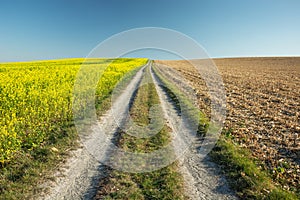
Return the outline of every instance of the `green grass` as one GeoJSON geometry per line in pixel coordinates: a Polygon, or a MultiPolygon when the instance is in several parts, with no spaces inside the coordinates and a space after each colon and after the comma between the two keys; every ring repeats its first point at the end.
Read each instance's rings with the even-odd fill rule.
{"type": "Polygon", "coordinates": [[[22,151],[18,152],[13,160],[9,164],[1,165],[0,192],[1,194],[0,199],[29,199],[39,194],[41,188],[39,187],[44,181],[52,179],[51,176],[51,170],[56,169],[59,163],[63,162],[68,155],[68,151],[78,146],[77,138],[77,134],[73,125],[69,127],[61,128],[60,131],[60,136],[53,135],[49,141],[38,147],[33,151],[22,151]]]}
{"type": "Polygon", "coordinates": [[[219,164],[226,175],[232,188],[237,192],[238,196],[244,199],[267,199],[274,200],[281,199],[286,200],[299,199],[296,194],[288,191],[283,190],[280,186],[275,184],[272,180],[271,176],[268,171],[262,170],[261,163],[253,158],[250,151],[235,144],[231,138],[224,135],[222,135],[214,149],[210,154],[214,161],[219,164]]]}
{"type": "MultiPolygon", "coordinates": [[[[98,198],[109,199],[184,199],[185,197],[183,191],[183,181],[182,177],[178,171],[178,167],[176,161],[168,166],[151,172],[141,173],[127,173],[111,169],[108,177],[100,182],[100,189],[97,195],[98,198]]],[[[126,151],[137,152],[149,152],[154,151],[166,145],[170,142],[170,130],[165,124],[161,130],[156,135],[149,138],[138,138],[129,135],[121,131],[118,137],[118,146],[126,151]]],[[[149,110],[151,106],[159,103],[159,99],[154,85],[150,83],[140,87],[137,93],[130,111],[131,116],[135,123],[142,125],[148,125],[151,119],[149,119],[149,110]]],[[[149,78],[149,71],[147,71],[144,80],[149,78]]]]}

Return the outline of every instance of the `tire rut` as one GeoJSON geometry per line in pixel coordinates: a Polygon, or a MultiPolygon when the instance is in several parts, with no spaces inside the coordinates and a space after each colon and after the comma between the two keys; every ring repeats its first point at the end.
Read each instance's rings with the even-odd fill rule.
{"type": "Polygon", "coordinates": [[[188,125],[184,126],[179,130],[175,127],[181,122],[181,117],[176,108],[173,101],[164,89],[163,86],[164,85],[153,71],[151,65],[151,72],[162,106],[166,120],[169,125],[173,131],[172,134],[173,140],[174,152],[179,156],[179,168],[184,178],[185,184],[186,195],[191,199],[201,199],[205,200],[210,199],[214,200],[217,199],[237,199],[233,191],[230,190],[227,182],[226,181],[225,177],[221,176],[219,171],[215,163],[211,162],[209,156],[207,156],[203,159],[198,152],[201,147],[201,140],[190,133],[188,125]],[[192,141],[191,144],[182,157],[178,155],[182,155],[182,148],[179,144],[183,144],[187,141],[192,141]]]}
{"type": "Polygon", "coordinates": [[[138,71],[126,88],[118,97],[109,110],[99,120],[100,124],[91,127],[91,132],[82,137],[82,147],[71,152],[71,156],[67,160],[54,175],[56,177],[55,181],[47,183],[43,186],[44,190],[37,199],[44,199],[48,200],[59,199],[85,199],[83,200],[93,199],[96,194],[100,180],[107,176],[107,166],[99,163],[99,159],[103,160],[108,159],[113,152],[110,146],[114,141],[118,131],[119,125],[126,117],[126,112],[130,106],[134,98],[135,93],[140,84],[146,67],[150,66],[151,75],[161,102],[162,107],[166,121],[172,130],[172,143],[175,154],[181,154],[182,149],[180,146],[186,144],[186,141],[193,140],[193,142],[189,149],[184,154],[184,156],[179,157],[179,167],[185,181],[185,188],[187,196],[191,199],[236,199],[235,195],[229,188],[225,178],[219,175],[218,167],[208,158],[202,159],[197,152],[201,146],[200,140],[189,135],[188,126],[185,131],[176,130],[176,125],[180,120],[180,116],[172,101],[162,87],[157,75],[152,70],[152,65],[149,61],[143,68],[138,71]],[[102,137],[101,133],[106,133],[106,139],[105,145],[103,148],[103,140],[98,140],[102,137]],[[101,156],[95,155],[91,150],[95,152],[103,152],[101,156]],[[113,113],[118,113],[120,117],[116,119],[113,113]],[[125,102],[129,102],[128,106],[125,102]],[[104,154],[103,149],[106,149],[104,154]]]}
{"type": "Polygon", "coordinates": [[[98,184],[101,179],[107,176],[107,166],[99,162],[99,159],[108,158],[110,157],[110,144],[112,144],[115,139],[116,134],[118,130],[118,123],[115,122],[124,120],[122,118],[116,119],[113,113],[118,113],[122,116],[125,116],[126,110],[130,107],[130,103],[134,97],[136,91],[144,74],[144,70],[149,63],[149,61],[145,66],[140,69],[134,76],[126,88],[116,99],[113,103],[112,107],[99,119],[98,124],[91,127],[89,132],[84,134],[81,138],[81,142],[82,146],[79,148],[70,152],[71,156],[59,168],[54,174],[55,180],[50,182],[46,182],[41,188],[43,190],[36,199],[45,200],[63,200],[61,199],[70,200],[86,200],[93,199],[97,192],[98,188],[98,184]],[[103,132],[106,136],[106,142],[98,138],[103,136],[103,132]],[[97,152],[103,156],[98,157],[97,152]],[[126,107],[124,102],[129,102],[126,107]],[[105,144],[103,147],[103,141],[105,144]]]}

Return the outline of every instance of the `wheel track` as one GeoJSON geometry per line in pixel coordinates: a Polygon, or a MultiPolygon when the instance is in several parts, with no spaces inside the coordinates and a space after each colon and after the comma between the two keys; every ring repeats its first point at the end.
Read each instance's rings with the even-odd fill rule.
{"type": "MultiPolygon", "coordinates": [[[[93,199],[97,191],[98,184],[100,179],[106,177],[106,166],[98,162],[85,147],[94,148],[96,152],[99,151],[98,146],[102,146],[99,142],[99,131],[105,131],[108,141],[112,142],[118,129],[118,125],[115,120],[113,113],[116,111],[125,115],[126,109],[123,102],[130,102],[130,99],[134,98],[134,93],[138,87],[144,73],[144,69],[149,63],[139,71],[138,71],[125,90],[115,102],[111,109],[102,116],[100,120],[100,127],[91,127],[92,134],[83,138],[83,147],[71,152],[71,156],[55,175],[57,179],[53,182],[47,183],[42,187],[49,189],[42,192],[37,199],[93,199]]],[[[185,133],[178,133],[181,137],[173,137],[177,139],[172,141],[175,153],[179,154],[178,144],[184,144],[186,140],[192,139],[194,141],[188,151],[179,160],[180,171],[185,179],[185,185],[186,193],[190,199],[237,199],[229,189],[225,179],[219,175],[216,165],[207,158],[203,160],[198,154],[198,150],[201,142],[189,136],[185,133]]],[[[176,131],[176,124],[180,119],[177,110],[166,93],[160,85],[158,77],[153,73],[151,65],[151,76],[156,87],[168,125],[173,129],[173,135],[176,131]]],[[[107,151],[105,155],[108,157],[110,153],[109,146],[106,146],[107,151]]]]}
{"type": "Polygon", "coordinates": [[[216,164],[215,164],[209,160],[211,159],[207,156],[203,159],[198,152],[201,146],[200,138],[196,138],[190,134],[188,127],[178,130],[176,127],[181,120],[176,108],[174,104],[162,87],[163,83],[159,79],[157,75],[151,69],[151,72],[162,106],[166,119],[173,131],[172,134],[173,138],[177,138],[173,142],[174,150],[177,155],[181,155],[181,150],[177,150],[179,144],[183,143],[186,141],[193,140],[190,144],[190,148],[185,151],[184,155],[179,158],[179,167],[185,181],[185,185],[186,195],[191,199],[200,199],[204,200],[211,199],[213,200],[218,199],[237,199],[233,192],[229,188],[228,184],[223,176],[221,176],[216,164]],[[179,134],[179,137],[175,137],[176,134],[179,134]]]}
{"type": "Polygon", "coordinates": [[[124,102],[130,102],[133,97],[134,99],[135,92],[138,87],[143,76],[145,67],[150,64],[148,63],[137,72],[125,89],[116,99],[113,104],[111,109],[106,112],[99,120],[99,124],[91,127],[89,133],[84,133],[81,139],[82,146],[78,149],[70,152],[71,156],[62,164],[54,175],[55,181],[48,182],[41,186],[42,192],[33,199],[48,200],[70,200],[85,199],[83,200],[93,199],[97,191],[99,180],[107,175],[107,167],[99,162],[91,153],[91,149],[94,149],[94,152],[100,152],[103,156],[108,157],[111,152],[110,149],[110,145],[113,141],[118,128],[117,120],[123,120],[121,119],[115,119],[114,114],[116,112],[120,113],[124,116],[127,108],[124,104],[124,102]],[[107,137],[105,144],[103,148],[103,140],[98,140],[100,133],[105,133],[107,137]],[[105,153],[102,152],[104,148],[105,153]]]}

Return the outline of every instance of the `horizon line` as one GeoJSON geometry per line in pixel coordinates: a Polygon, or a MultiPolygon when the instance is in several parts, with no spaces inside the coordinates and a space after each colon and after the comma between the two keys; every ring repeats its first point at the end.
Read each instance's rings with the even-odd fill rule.
{"type": "MultiPolygon", "coordinates": [[[[95,57],[91,58],[81,57],[62,57],[58,58],[49,58],[51,59],[44,58],[33,60],[28,60],[10,61],[0,61],[0,64],[13,63],[33,62],[54,61],[59,60],[78,59],[109,59],[128,58],[133,58],[131,59],[140,58],[144,58],[152,60],[166,60],[166,61],[170,60],[177,61],[182,60],[186,60],[184,59],[156,59],[144,57],[115,57],[117,58],[111,57],[95,57]]],[[[295,58],[300,57],[300,55],[259,55],[255,56],[222,56],[203,58],[197,58],[185,59],[188,60],[207,59],[229,59],[248,58],[295,58]]]]}

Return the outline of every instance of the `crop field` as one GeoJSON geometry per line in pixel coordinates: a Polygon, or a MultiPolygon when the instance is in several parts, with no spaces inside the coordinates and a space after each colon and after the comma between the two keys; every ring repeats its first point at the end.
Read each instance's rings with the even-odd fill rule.
{"type": "Polygon", "coordinates": [[[130,74],[146,63],[148,59],[123,59],[69,59],[45,61],[9,63],[0,64],[0,175],[0,199],[9,199],[32,198],[33,193],[39,193],[38,186],[50,177],[53,170],[62,162],[66,159],[69,150],[78,146],[78,135],[74,127],[73,110],[81,110],[73,105],[73,92],[75,79],[77,74],[82,66],[99,70],[102,74],[98,82],[95,93],[95,106],[98,111],[105,111],[109,105],[109,97],[114,87],[126,74],[130,74]]]}
{"type": "Polygon", "coordinates": [[[126,73],[146,63],[146,59],[119,59],[115,60],[103,59],[91,59],[84,62],[84,59],[71,59],[63,60],[34,62],[14,63],[0,64],[0,160],[0,164],[8,164],[15,154],[21,151],[29,151],[33,150],[37,147],[46,143],[53,137],[57,137],[60,133],[63,127],[70,125],[72,118],[72,94],[76,75],[82,63],[92,66],[98,66],[100,71],[107,63],[112,62],[103,74],[99,82],[96,93],[97,98],[97,102],[101,102],[104,98],[108,96],[114,86],[121,78],[126,73]]]}
{"type": "MultiPolygon", "coordinates": [[[[300,191],[300,116],[300,58],[234,58],[230,59],[213,59],[222,77],[226,89],[227,103],[227,116],[223,133],[226,137],[231,139],[240,147],[250,150],[253,158],[256,159],[259,166],[269,172],[274,182],[289,191],[300,191]]],[[[163,64],[177,70],[193,87],[197,95],[198,103],[199,108],[204,111],[209,117],[210,113],[210,102],[206,86],[201,77],[195,75],[195,68],[185,61],[157,61],[157,63],[163,64]]],[[[200,60],[192,62],[203,62],[200,60]]]]}

